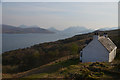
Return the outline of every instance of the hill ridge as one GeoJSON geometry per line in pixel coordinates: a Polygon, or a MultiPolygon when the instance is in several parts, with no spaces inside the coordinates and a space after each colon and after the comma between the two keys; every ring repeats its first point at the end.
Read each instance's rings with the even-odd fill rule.
{"type": "Polygon", "coordinates": [[[25,28],[17,27],[9,25],[7,25],[3,24],[2,27],[2,33],[16,34],[29,33],[55,33],[51,31],[49,31],[49,30],[37,27],[33,27],[25,28]]]}

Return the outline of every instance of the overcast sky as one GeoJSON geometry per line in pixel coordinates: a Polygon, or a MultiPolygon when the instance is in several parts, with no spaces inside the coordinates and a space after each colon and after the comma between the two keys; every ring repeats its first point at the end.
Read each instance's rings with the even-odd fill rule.
{"type": "Polygon", "coordinates": [[[19,2],[11,2],[7,3],[4,2],[2,6],[3,6],[3,10],[2,14],[3,18],[3,24],[7,24],[15,26],[23,25],[22,24],[30,26],[32,25],[36,25],[43,28],[55,27],[55,28],[60,30],[73,26],[84,26],[88,28],[96,29],[106,27],[117,27],[118,25],[118,8],[117,3],[99,2],[84,2],[86,3],[80,2],[44,2],[36,2],[38,3],[32,2],[23,2],[25,3],[19,2]]]}

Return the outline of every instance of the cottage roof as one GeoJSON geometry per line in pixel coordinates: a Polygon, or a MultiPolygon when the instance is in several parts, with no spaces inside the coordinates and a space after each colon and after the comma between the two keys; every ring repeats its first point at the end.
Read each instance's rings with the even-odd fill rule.
{"type": "Polygon", "coordinates": [[[117,46],[107,37],[101,37],[97,40],[110,52],[117,46]]]}

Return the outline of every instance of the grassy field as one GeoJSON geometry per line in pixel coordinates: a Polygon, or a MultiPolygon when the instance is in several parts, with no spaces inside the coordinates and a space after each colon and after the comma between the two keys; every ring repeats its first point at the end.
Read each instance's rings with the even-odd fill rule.
{"type": "Polygon", "coordinates": [[[32,74],[28,76],[23,77],[26,78],[68,78],[76,80],[81,79],[79,78],[86,79],[99,79],[104,78],[102,79],[106,78],[119,79],[120,72],[114,70],[115,66],[114,67],[115,63],[113,66],[113,63],[101,62],[96,62],[92,63],[92,62],[87,63],[83,63],[79,62],[79,58],[73,58],[71,59],[70,59],[60,62],[52,64],[48,66],[43,69],[44,68],[40,69],[45,71],[41,72],[39,72],[35,74],[32,74]]]}
{"type": "Polygon", "coordinates": [[[11,75],[9,74],[3,75],[5,79],[6,78],[21,78],[21,80],[35,79],[35,78],[39,79],[46,78],[44,79],[59,78],[57,79],[62,78],[60,79],[69,78],[75,80],[77,80],[81,78],[84,79],[95,79],[93,80],[103,79],[101,78],[106,79],[111,78],[113,80],[119,79],[120,73],[116,68],[117,63],[116,63],[113,61],[112,63],[104,62],[97,62],[81,63],[79,60],[79,56],[78,58],[75,54],[75,57],[70,57],[72,58],[65,59],[61,61],[62,60],[58,60],[49,64],[39,67],[35,69],[30,70],[23,73],[15,74],[11,75]]]}

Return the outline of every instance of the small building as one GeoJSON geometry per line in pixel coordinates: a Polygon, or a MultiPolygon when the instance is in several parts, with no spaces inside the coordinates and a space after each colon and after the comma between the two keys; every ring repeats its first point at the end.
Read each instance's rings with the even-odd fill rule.
{"type": "Polygon", "coordinates": [[[96,61],[101,62],[110,62],[114,59],[116,55],[116,51],[117,47],[111,40],[108,36],[107,34],[102,35],[104,36],[99,36],[98,33],[93,36],[93,40],[84,48],[82,49],[84,50],[80,51],[80,61],[83,62],[98,62],[96,61]]]}

